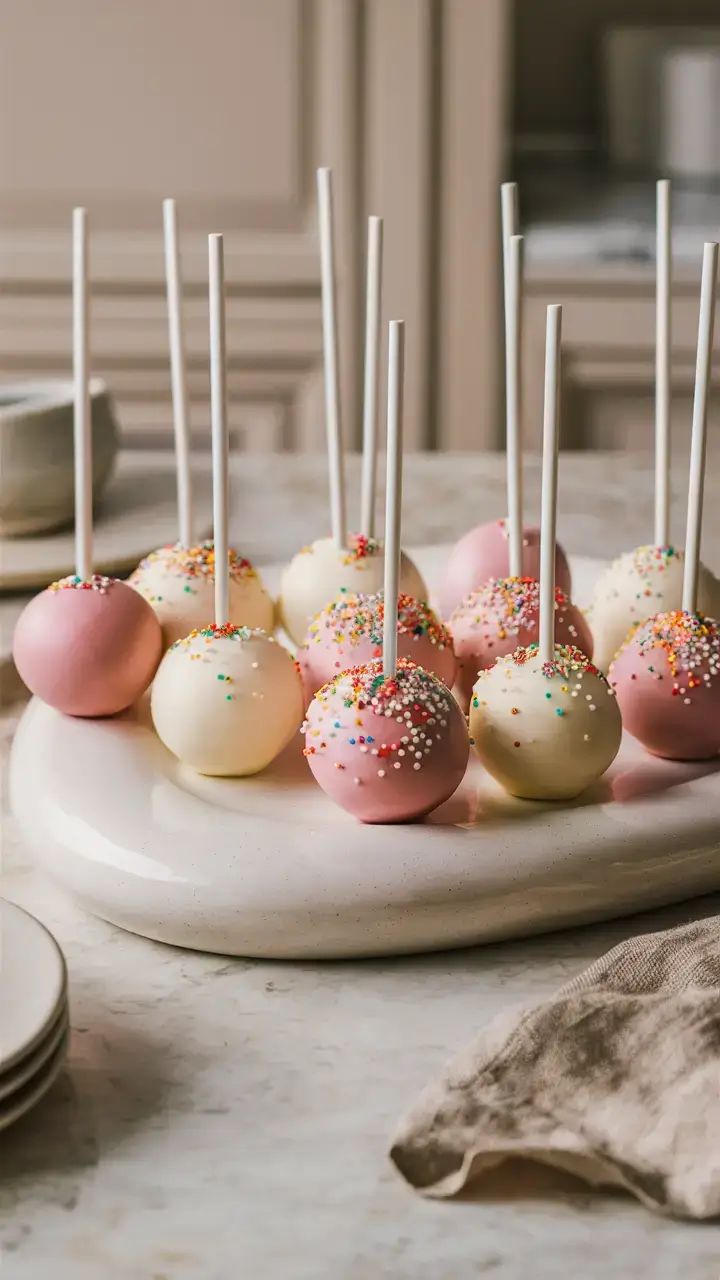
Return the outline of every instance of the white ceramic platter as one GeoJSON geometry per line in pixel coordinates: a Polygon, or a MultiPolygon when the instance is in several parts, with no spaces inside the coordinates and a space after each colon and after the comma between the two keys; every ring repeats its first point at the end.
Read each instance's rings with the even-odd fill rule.
{"type": "MultiPolygon", "coordinates": [[[[720,888],[720,764],[676,764],[653,759],[627,738],[611,771],[573,806],[520,801],[505,796],[474,761],[457,795],[422,824],[366,828],[338,809],[317,789],[302,757],[300,737],[266,773],[248,780],[205,779],[180,766],[154,736],[145,705],[112,721],[73,721],[36,702],[30,704],[16,736],[10,770],[14,809],[41,864],[89,910],[132,931],[173,944],[231,954],[275,958],[338,957],[385,954],[459,946],[590,921],[693,896],[720,888]]],[[[598,564],[574,564],[582,600],[598,564]]]]}
{"type": "Polygon", "coordinates": [[[32,916],[8,901],[0,898],[0,932],[2,956],[0,967],[0,1073],[8,1071],[33,1051],[52,1028],[64,1004],[66,992],[66,971],[63,957],[57,944],[47,930],[32,916]]]}

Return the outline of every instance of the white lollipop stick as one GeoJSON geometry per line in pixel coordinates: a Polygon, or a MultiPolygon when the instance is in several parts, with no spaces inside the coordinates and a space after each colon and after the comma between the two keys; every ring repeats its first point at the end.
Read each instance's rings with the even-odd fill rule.
{"type": "Polygon", "coordinates": [[[382,276],[383,222],[381,217],[371,216],[368,223],[364,389],[363,410],[363,445],[360,530],[369,538],[374,537],[375,515],[377,437],[382,276]]]}
{"type": "Polygon", "coordinates": [[[180,258],[176,203],[174,199],[165,199],[163,203],[165,266],[175,447],[179,534],[180,543],[187,548],[193,544],[193,527],[188,398],[184,352],[180,258]]]}
{"type": "Polygon", "coordinates": [[[507,283],[508,273],[507,258],[511,238],[518,233],[519,222],[518,205],[518,185],[514,182],[506,182],[501,185],[501,213],[504,275],[504,279],[507,283]]]}
{"type": "Polygon", "coordinates": [[[656,351],[655,374],[655,523],[654,538],[656,546],[666,546],[669,541],[669,457],[670,421],[670,355],[671,333],[671,236],[670,181],[662,180],[657,182],[656,193],[657,214],[656,229],[656,351]]]}
{"type": "Polygon", "coordinates": [[[345,491],[339,383],[333,219],[332,176],[330,168],[319,168],[317,174],[321,268],[325,403],[330,493],[331,528],[333,539],[339,550],[346,546],[346,524],[345,491]]]}
{"type": "Polygon", "coordinates": [[[229,621],[228,446],[225,333],[224,243],[222,234],[209,235],[210,383],[211,409],[215,575],[214,607],[216,625],[222,626],[229,621]]]}
{"type": "Polygon", "coordinates": [[[560,354],[562,311],[560,304],[547,307],[544,401],[541,514],[539,654],[543,662],[552,661],[554,654],[555,622],[555,560],[559,431],[560,354]]]}
{"type": "Polygon", "coordinates": [[[704,246],[702,269],[696,371],[693,409],[687,521],[682,606],[684,611],[693,613],[697,612],[697,594],[701,533],[707,430],[707,415],[713,340],[718,258],[718,243],[708,241],[704,246]]]}
{"type": "Polygon", "coordinates": [[[383,673],[386,678],[395,676],[397,665],[397,631],[400,566],[400,542],[402,487],[403,386],[404,378],[404,321],[391,321],[389,325],[387,409],[387,460],[384,565],[384,602],[383,673]]]}
{"type": "Polygon", "coordinates": [[[91,410],[89,384],[89,303],[88,280],[88,230],[86,209],[78,207],[73,210],[73,366],[74,388],[74,470],[75,492],[75,547],[76,573],[83,581],[91,578],[93,558],[92,535],[92,453],[91,410]]]}
{"type": "Polygon", "coordinates": [[[507,274],[505,285],[506,394],[506,428],[509,565],[510,576],[521,576],[523,567],[523,517],[521,423],[521,328],[522,306],[522,266],[523,236],[512,235],[506,256],[507,274]]]}

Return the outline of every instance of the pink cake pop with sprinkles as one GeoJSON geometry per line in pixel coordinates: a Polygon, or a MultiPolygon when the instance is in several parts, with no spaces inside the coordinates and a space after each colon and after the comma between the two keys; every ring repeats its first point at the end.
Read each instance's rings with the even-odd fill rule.
{"type": "MultiPolygon", "coordinates": [[[[506,375],[506,449],[508,518],[479,524],[463,535],[453,548],[445,568],[439,594],[442,616],[447,620],[469,594],[484,585],[489,579],[525,575],[539,579],[540,553],[540,531],[536,527],[523,527],[521,412],[522,237],[518,236],[517,183],[504,183],[501,189],[503,243],[506,375]],[[521,560],[513,564],[511,549],[514,541],[521,550],[521,560]]],[[[568,596],[571,592],[571,575],[566,555],[560,545],[556,544],[555,581],[568,596]]]]}
{"type": "Polygon", "coordinates": [[[476,751],[488,771],[508,792],[519,797],[540,800],[568,800],[580,794],[608,768],[620,746],[622,728],[619,708],[605,677],[578,648],[556,643],[554,584],[561,307],[548,307],[544,406],[539,642],[517,649],[480,673],[471,698],[470,729],[476,751]]]}
{"type": "MultiPolygon", "coordinates": [[[[307,698],[311,698],[322,686],[335,678],[341,671],[382,658],[384,621],[384,594],[379,592],[373,595],[347,595],[328,606],[311,623],[304,644],[298,652],[297,658],[307,698]]],[[[455,681],[456,663],[451,634],[429,605],[403,593],[398,596],[397,630],[398,634],[398,654],[438,676],[449,688],[455,681]]]]}
{"type": "MultiPolygon", "coordinates": [[[[453,614],[450,623],[458,666],[458,682],[465,704],[469,701],[479,671],[492,666],[497,658],[511,654],[518,646],[525,647],[538,641],[540,609],[540,586],[538,580],[524,576],[489,580],[483,587],[471,594],[453,614]]],[[[557,586],[554,593],[555,605],[555,636],[558,643],[576,647],[592,659],[593,645],[592,633],[582,611],[571,603],[563,591],[557,586]]]]}
{"type": "Polygon", "coordinates": [[[675,760],[712,758],[720,753],[720,631],[717,621],[698,613],[697,606],[707,427],[707,413],[714,321],[718,249],[717,243],[704,244],[693,418],[682,605],[680,610],[661,612],[639,626],[626,640],[611,667],[609,676],[621,709],[625,728],[653,754],[675,760]]]}
{"type": "Polygon", "coordinates": [[[88,241],[86,210],[77,208],[73,216],[73,356],[74,360],[75,518],[76,573],[53,584],[29,602],[18,620],[13,641],[13,656],[19,674],[31,692],[60,711],[77,716],[94,717],[111,715],[129,707],[150,684],[162,653],[161,627],[148,603],[122,581],[92,572],[92,475],[89,370],[88,241]]]}
{"type": "Polygon", "coordinates": [[[317,782],[330,797],[364,823],[393,823],[411,821],[434,810],[454,793],[464,775],[470,750],[466,722],[447,686],[435,675],[397,655],[397,612],[400,552],[402,378],[404,326],[402,322],[390,322],[388,377],[388,433],[383,658],[346,670],[319,691],[310,704],[304,725],[306,759],[317,782]]]}

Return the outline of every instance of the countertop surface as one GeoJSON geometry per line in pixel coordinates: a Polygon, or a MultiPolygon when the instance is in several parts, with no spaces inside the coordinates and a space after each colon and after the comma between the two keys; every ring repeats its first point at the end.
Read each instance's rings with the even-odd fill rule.
{"type": "MultiPolygon", "coordinates": [[[[716,1225],[697,1226],[660,1219],[621,1194],[593,1191],[563,1174],[516,1164],[489,1176],[471,1198],[456,1202],[427,1202],[410,1193],[392,1170],[386,1152],[395,1123],[415,1094],[491,1015],[511,1004],[539,1000],[616,942],[632,934],[720,910],[720,899],[705,899],[629,919],[502,945],[412,958],[319,964],[246,962],[161,947],[83,915],[29,865],[21,835],[8,813],[3,814],[4,895],[33,912],[54,931],[68,959],[73,1032],[67,1069],[38,1108],[0,1137],[0,1236],[5,1280],[245,1280],[463,1280],[486,1275],[506,1279],[626,1280],[716,1280],[720,1272],[720,1233],[716,1225]]],[[[236,538],[260,564],[278,558],[325,530],[324,471],[316,459],[259,459],[257,455],[236,462],[236,538]]],[[[561,537],[573,552],[608,556],[650,537],[651,468],[604,457],[563,458],[561,469],[561,537]]],[[[502,515],[502,459],[408,459],[405,542],[447,541],[475,519],[502,515]]],[[[706,559],[718,568],[720,505],[715,471],[707,491],[706,559]]],[[[6,748],[22,705],[19,701],[2,713],[6,748]]],[[[528,507],[537,512],[537,465],[528,464],[528,507]]]]}

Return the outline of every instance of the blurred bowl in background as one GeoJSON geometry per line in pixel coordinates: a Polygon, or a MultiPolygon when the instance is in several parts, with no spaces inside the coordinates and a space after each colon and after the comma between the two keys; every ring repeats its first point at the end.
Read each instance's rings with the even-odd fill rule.
{"type": "MultiPolygon", "coordinates": [[[[73,383],[68,380],[39,380],[32,382],[0,384],[0,536],[16,537],[54,529],[72,521],[74,514],[73,383]]],[[[104,382],[94,377],[90,382],[93,452],[93,494],[96,503],[102,493],[111,474],[118,448],[118,430],[111,398],[104,382]]]]}

